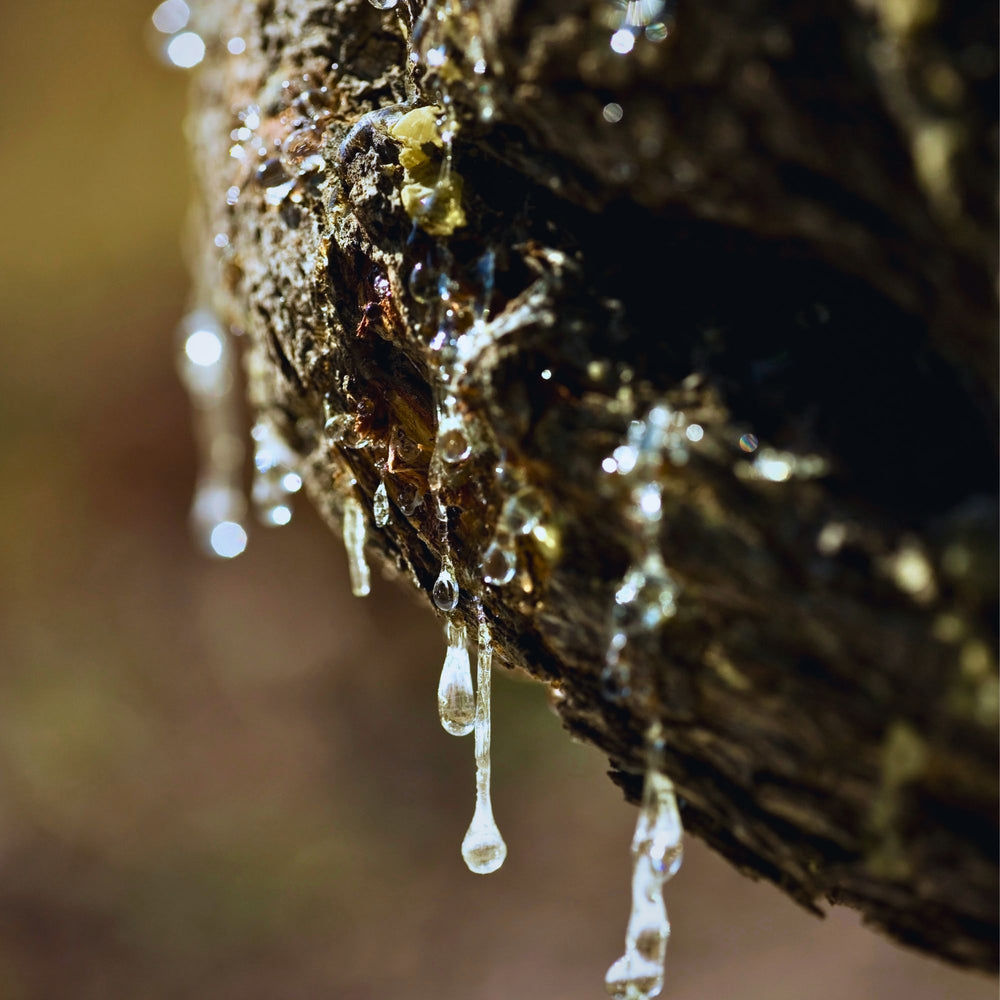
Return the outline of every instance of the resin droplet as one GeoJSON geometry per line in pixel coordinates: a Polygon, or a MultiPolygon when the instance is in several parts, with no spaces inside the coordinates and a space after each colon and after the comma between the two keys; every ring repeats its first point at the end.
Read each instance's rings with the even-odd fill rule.
{"type": "Polygon", "coordinates": [[[471,454],[471,445],[463,429],[460,425],[453,424],[449,426],[443,426],[437,440],[437,450],[443,460],[450,464],[455,464],[465,460],[471,454]]]}
{"type": "Polygon", "coordinates": [[[649,753],[651,758],[645,777],[642,803],[631,848],[634,860],[632,887],[632,905],[627,929],[625,954],[609,968],[605,981],[608,994],[622,1000],[647,1000],[660,994],[663,987],[665,953],[671,930],[663,897],[663,886],[679,869],[683,856],[681,820],[672,783],[660,769],[662,738],[658,723],[650,731],[649,753]]]}
{"type": "Polygon", "coordinates": [[[279,158],[272,158],[265,161],[258,166],[255,176],[258,183],[263,187],[268,188],[277,187],[285,184],[290,180],[279,158]]]}
{"type": "Polygon", "coordinates": [[[630,567],[616,593],[613,614],[614,623],[627,634],[635,634],[642,631],[651,631],[676,614],[677,584],[664,563],[659,552],[655,549],[648,552],[639,563],[630,567]]]}
{"type": "Polygon", "coordinates": [[[498,536],[489,545],[484,553],[481,564],[482,574],[484,582],[493,586],[504,586],[512,580],[516,571],[517,559],[512,540],[509,536],[498,536]]]}
{"type": "Polygon", "coordinates": [[[507,499],[502,510],[501,519],[505,527],[510,531],[516,534],[530,534],[540,522],[545,513],[545,506],[541,495],[535,490],[529,487],[525,487],[507,499]]]}
{"type": "Polygon", "coordinates": [[[390,512],[389,499],[384,481],[380,481],[373,498],[373,515],[376,526],[384,528],[389,525],[391,519],[390,512]]]}
{"type": "Polygon", "coordinates": [[[363,508],[357,498],[352,495],[345,500],[343,510],[343,536],[347,553],[352,594],[359,597],[366,596],[370,593],[370,572],[364,550],[366,535],[366,521],[363,508]]]}
{"type": "Polygon", "coordinates": [[[332,403],[329,399],[324,402],[324,432],[328,442],[352,449],[360,449],[368,446],[371,442],[357,429],[357,420],[355,414],[340,413],[335,411],[332,403]]]}
{"type": "Polygon", "coordinates": [[[493,816],[490,791],[491,695],[492,635],[481,604],[477,609],[479,618],[478,639],[479,643],[477,669],[477,692],[475,720],[476,790],[476,802],[473,819],[462,842],[462,856],[471,872],[479,874],[490,874],[501,867],[507,855],[507,849],[493,816]]]}
{"type": "Polygon", "coordinates": [[[439,575],[432,588],[432,598],[437,608],[442,611],[448,613],[456,608],[459,596],[459,587],[454,575],[450,560],[446,558],[443,562],[439,575]]]}
{"type": "Polygon", "coordinates": [[[413,267],[408,279],[408,287],[411,294],[416,301],[423,304],[428,304],[441,298],[440,292],[441,276],[429,263],[418,262],[413,267]]]}
{"type": "Polygon", "coordinates": [[[394,8],[397,6],[398,0],[369,0],[372,6],[379,10],[389,10],[394,8]]]}
{"type": "Polygon", "coordinates": [[[442,726],[448,733],[458,736],[466,735],[473,730],[476,711],[471,672],[471,665],[468,651],[466,630],[464,626],[449,623],[446,634],[448,644],[438,688],[438,710],[442,726]]]}
{"type": "Polygon", "coordinates": [[[397,504],[402,513],[408,517],[413,515],[423,504],[423,495],[415,485],[407,482],[403,482],[399,484],[397,492],[397,504]]]}

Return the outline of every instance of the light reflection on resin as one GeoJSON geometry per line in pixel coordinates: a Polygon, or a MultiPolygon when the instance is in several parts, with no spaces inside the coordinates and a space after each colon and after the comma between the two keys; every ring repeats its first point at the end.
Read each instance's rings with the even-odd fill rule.
{"type": "Polygon", "coordinates": [[[188,31],[175,35],[166,45],[165,54],[170,63],[182,69],[192,68],[200,63],[204,58],[206,49],[204,41],[197,33],[188,31]]]}
{"type": "Polygon", "coordinates": [[[191,12],[188,4],[182,0],[165,0],[154,9],[151,19],[154,26],[157,30],[165,34],[171,35],[184,29],[190,20],[191,12]]]}
{"type": "Polygon", "coordinates": [[[235,390],[235,358],[229,334],[210,311],[202,309],[191,313],[182,321],[179,331],[179,366],[181,378],[191,397],[199,465],[198,478],[191,510],[192,527],[199,545],[210,555],[228,559],[239,555],[246,547],[247,535],[244,523],[246,503],[242,479],[244,451],[239,405],[235,390]]]}

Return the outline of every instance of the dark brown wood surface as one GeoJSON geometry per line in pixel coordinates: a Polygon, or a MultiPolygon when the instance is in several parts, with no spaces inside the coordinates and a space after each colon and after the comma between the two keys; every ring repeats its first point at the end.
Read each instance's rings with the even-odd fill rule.
{"type": "MultiPolygon", "coordinates": [[[[458,55],[449,93],[459,112],[453,169],[463,178],[467,224],[448,236],[428,236],[404,211],[400,143],[381,122],[355,128],[363,114],[407,101],[405,32],[420,8],[381,12],[363,1],[275,0],[223,6],[194,90],[190,128],[200,203],[190,245],[199,294],[247,337],[250,400],[273,417],[304,461],[311,498],[337,531],[345,492],[353,489],[369,512],[369,557],[428,594],[442,560],[442,533],[426,486],[435,430],[432,388],[440,356],[431,349],[441,310],[415,296],[408,280],[416,263],[451,274],[459,314],[485,297],[475,267],[488,250],[496,259],[495,287],[487,296],[495,334],[469,362],[458,398],[475,451],[442,489],[466,618],[479,594],[496,624],[500,660],[546,681],[568,730],[604,749],[629,799],[640,791],[644,729],[654,717],[666,726],[668,769],[684,799],[684,823],[749,875],[771,879],[806,906],[842,901],[900,940],[966,965],[997,967],[996,4],[683,2],[665,13],[666,40],[639,39],[627,57],[611,51],[614,4],[480,2],[477,11],[490,69],[477,78],[458,55]],[[639,549],[623,478],[601,470],[630,424],[654,403],[665,403],[704,430],[685,461],[664,465],[662,555],[678,583],[677,614],[637,648],[631,693],[612,700],[601,683],[615,589],[639,549]],[[494,471],[500,459],[512,480],[535,488],[545,503],[543,530],[517,540],[518,574],[506,588],[484,586],[479,565],[510,485],[494,471]],[[325,167],[302,177],[288,197],[272,205],[256,171],[302,123],[316,126],[325,167]],[[755,477],[754,455],[765,448],[815,463],[822,476],[755,477]],[[361,449],[323,440],[324,400],[354,418],[361,449]],[[489,80],[497,111],[488,123],[476,119],[473,86],[489,80]],[[393,523],[375,528],[370,503],[384,476],[393,523]],[[229,56],[223,43],[236,34],[249,42],[245,55],[229,56]],[[238,139],[249,107],[258,109],[251,142],[238,139]],[[742,434],[759,438],[757,453],[739,447],[742,434]]],[[[441,99],[432,76],[417,70],[417,105],[441,99]]]]}

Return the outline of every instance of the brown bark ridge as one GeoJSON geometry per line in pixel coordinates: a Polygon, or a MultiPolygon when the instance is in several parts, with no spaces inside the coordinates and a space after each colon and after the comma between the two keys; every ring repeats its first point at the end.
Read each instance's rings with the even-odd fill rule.
{"type": "Polygon", "coordinates": [[[417,2],[382,12],[363,0],[232,0],[201,12],[209,53],[196,76],[190,126],[200,203],[192,244],[198,294],[246,337],[250,402],[275,420],[302,461],[311,498],[337,531],[348,493],[364,504],[370,556],[429,595],[446,544],[427,482],[438,477],[465,618],[479,596],[496,626],[499,659],[548,683],[566,728],[609,753],[613,778],[636,800],[648,722],[661,719],[686,826],[751,876],[768,878],[811,910],[824,900],[851,905],[894,938],[962,964],[997,967],[996,384],[996,4],[915,1],[666,3],[438,0],[424,20],[417,2]],[[602,684],[616,593],[629,566],[655,548],[677,585],[675,614],[627,646],[632,669],[623,692],[602,684]],[[678,439],[648,478],[663,492],[659,537],[638,531],[623,445],[630,425],[656,404],[677,415],[678,439]],[[510,540],[517,568],[508,585],[486,586],[480,564],[511,493],[529,487],[542,506],[539,526],[510,540]],[[446,475],[431,465],[443,358],[464,333],[451,410],[473,450],[446,475]],[[403,113],[428,105],[455,109],[426,128],[397,127],[403,113]],[[392,523],[378,529],[370,511],[379,480],[385,481],[392,523]],[[347,416],[334,443],[324,431],[324,408],[347,416]],[[455,131],[452,173],[443,181],[443,131],[455,131]],[[246,39],[242,55],[227,51],[230,37],[246,39]]]}

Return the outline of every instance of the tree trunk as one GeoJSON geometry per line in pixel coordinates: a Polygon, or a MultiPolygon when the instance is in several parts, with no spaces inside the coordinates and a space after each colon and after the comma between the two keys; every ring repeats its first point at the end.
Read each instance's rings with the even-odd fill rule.
{"type": "Polygon", "coordinates": [[[649,722],[661,719],[686,825],[748,874],[770,879],[811,910],[823,899],[850,904],[895,938],[963,964],[997,966],[996,387],[996,6],[992,3],[670,3],[439,0],[412,37],[422,7],[407,0],[385,12],[362,0],[232,0],[204,13],[208,55],[197,77],[190,125],[200,202],[191,242],[198,297],[246,335],[250,402],[275,422],[302,462],[311,499],[338,532],[348,495],[365,507],[370,555],[428,595],[449,551],[461,590],[457,614],[473,624],[477,596],[495,625],[499,659],[548,683],[566,728],[610,754],[613,778],[636,800],[649,722]],[[664,601],[630,602],[628,583],[652,587],[657,553],[668,570],[664,601]],[[639,446],[635,424],[667,421],[657,448],[639,446]],[[370,510],[384,479],[392,522],[377,528],[370,510]],[[459,430],[432,460],[439,419],[459,430]],[[653,613],[647,629],[621,618],[634,610],[653,613]],[[472,454],[442,463],[446,445],[472,454]],[[607,654],[616,629],[629,641],[607,654]]]}

